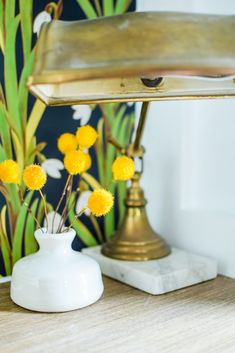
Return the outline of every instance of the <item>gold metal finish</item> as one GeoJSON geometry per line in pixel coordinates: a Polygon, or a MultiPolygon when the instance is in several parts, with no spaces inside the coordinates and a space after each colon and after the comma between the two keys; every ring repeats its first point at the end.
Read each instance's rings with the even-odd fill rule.
{"type": "Polygon", "coordinates": [[[143,191],[140,187],[139,182],[140,174],[136,173],[132,181],[132,186],[128,188],[126,202],[125,200],[126,210],[123,222],[113,237],[110,238],[108,242],[103,245],[102,252],[106,256],[117,259],[135,261],[141,261],[160,258],[170,254],[170,249],[163,239],[158,234],[154,232],[149,223],[145,208],[146,202],[143,191]]]}
{"type": "Polygon", "coordinates": [[[32,75],[28,81],[30,91],[49,105],[64,105],[68,104],[113,102],[118,101],[146,101],[172,99],[219,98],[235,97],[235,85],[233,81],[235,74],[235,43],[234,39],[235,25],[235,16],[225,16],[179,13],[147,12],[145,13],[128,13],[123,15],[73,22],[53,21],[48,24],[44,24],[38,40],[34,67],[32,75]],[[157,87],[149,87],[145,85],[143,79],[164,77],[162,81],[157,87]]]}
{"type": "MultiPolygon", "coordinates": [[[[102,246],[102,253],[106,256],[122,260],[141,261],[160,258],[166,256],[170,253],[170,249],[166,243],[158,234],[154,232],[149,223],[147,216],[145,207],[147,202],[144,196],[144,193],[140,186],[140,181],[143,171],[143,161],[144,149],[141,145],[141,141],[146,121],[149,102],[143,103],[138,124],[134,143],[127,146],[125,150],[125,154],[132,158],[139,158],[141,161],[141,171],[136,172],[127,191],[127,196],[125,202],[126,209],[123,221],[115,234],[102,246]]],[[[111,139],[111,143],[119,149],[119,145],[111,139]]]]}

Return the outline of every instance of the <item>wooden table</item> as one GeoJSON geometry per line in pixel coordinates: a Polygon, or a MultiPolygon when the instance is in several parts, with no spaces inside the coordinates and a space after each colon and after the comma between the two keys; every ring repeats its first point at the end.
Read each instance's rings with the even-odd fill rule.
{"type": "Polygon", "coordinates": [[[25,310],[12,303],[9,297],[9,283],[0,284],[0,353],[33,353],[37,352],[64,353],[84,353],[88,352],[95,353],[179,353],[235,353],[235,281],[221,276],[216,279],[199,285],[160,296],[152,296],[109,279],[105,278],[105,292],[101,300],[92,306],[72,312],[54,314],[36,313],[25,310]]]}

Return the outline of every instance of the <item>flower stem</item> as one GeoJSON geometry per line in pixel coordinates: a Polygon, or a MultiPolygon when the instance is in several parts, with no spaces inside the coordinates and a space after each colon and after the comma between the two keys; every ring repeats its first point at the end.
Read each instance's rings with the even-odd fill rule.
{"type": "Polygon", "coordinates": [[[71,203],[70,207],[67,207],[67,211],[64,218],[64,224],[65,224],[69,216],[70,211],[73,210],[76,202],[76,196],[79,194],[77,193],[81,190],[78,188],[77,188],[74,193],[73,201],[71,203]]]}
{"type": "MultiPolygon", "coordinates": [[[[48,231],[48,219],[47,206],[45,198],[40,188],[39,192],[43,202],[45,215],[46,221],[47,229],[48,231]]],[[[53,231],[53,228],[52,229],[53,231]]]]}
{"type": "Polygon", "coordinates": [[[75,215],[71,223],[63,232],[65,232],[69,231],[77,218],[79,217],[86,211],[87,207],[84,207],[79,213],[75,215]]]}
{"type": "Polygon", "coordinates": [[[69,183],[72,176],[70,175],[68,175],[64,188],[58,203],[54,212],[54,214],[52,222],[52,232],[54,228],[54,226],[55,216],[58,211],[61,204],[66,193],[67,188],[69,183]]]}
{"type": "Polygon", "coordinates": [[[59,226],[57,230],[58,233],[60,233],[63,225],[65,224],[66,211],[67,209],[69,200],[71,195],[73,182],[73,179],[72,176],[68,185],[67,190],[66,199],[64,208],[62,212],[61,219],[59,226]]]}

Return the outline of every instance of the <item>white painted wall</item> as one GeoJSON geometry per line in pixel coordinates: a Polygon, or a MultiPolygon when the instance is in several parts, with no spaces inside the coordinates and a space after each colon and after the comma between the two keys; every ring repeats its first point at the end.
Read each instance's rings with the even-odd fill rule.
{"type": "MultiPolygon", "coordinates": [[[[159,102],[151,103],[150,111],[143,143],[147,151],[145,161],[145,174],[142,183],[149,201],[148,212],[152,225],[169,243],[194,252],[211,256],[217,259],[219,263],[219,272],[235,278],[235,100],[219,100],[217,101],[203,101],[159,102]]],[[[137,11],[178,11],[226,14],[235,14],[235,0],[137,0],[137,11]]]]}

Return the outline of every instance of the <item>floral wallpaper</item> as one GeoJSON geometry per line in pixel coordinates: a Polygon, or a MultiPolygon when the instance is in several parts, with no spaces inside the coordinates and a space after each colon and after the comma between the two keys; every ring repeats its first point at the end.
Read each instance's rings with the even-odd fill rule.
{"type": "MultiPolygon", "coordinates": [[[[48,176],[48,181],[44,191],[51,211],[58,201],[59,194],[58,190],[63,190],[66,175],[62,161],[62,155],[57,148],[57,140],[62,133],[69,132],[75,133],[78,127],[89,124],[96,128],[99,134],[99,139],[93,148],[89,151],[95,161],[87,174],[83,177],[78,177],[75,181],[76,188],[73,213],[77,213],[83,207],[95,185],[99,184],[113,192],[116,196],[115,208],[105,218],[97,219],[91,216],[88,210],[76,223],[74,227],[78,234],[72,246],[78,250],[85,246],[93,246],[105,241],[114,232],[124,213],[124,199],[127,185],[123,182],[116,185],[111,183],[111,165],[117,154],[115,148],[107,142],[107,128],[111,129],[112,135],[123,145],[127,144],[131,137],[134,121],[134,106],[131,102],[127,104],[110,104],[89,106],[85,105],[66,107],[46,107],[28,93],[25,84],[27,78],[31,71],[34,55],[34,48],[42,23],[54,19],[70,21],[122,13],[126,11],[134,11],[136,2],[127,0],[110,0],[102,1],[77,0],[56,1],[9,0],[0,2],[0,161],[14,157],[22,168],[31,163],[40,163],[48,176]]],[[[12,185],[8,185],[5,189],[0,184],[0,276],[10,275],[14,262],[21,257],[37,250],[37,246],[32,235],[36,226],[31,215],[27,213],[12,185]]],[[[31,194],[28,201],[36,215],[40,215],[41,205],[36,195],[31,194]]],[[[59,213],[56,220],[60,220],[59,213]]]]}

